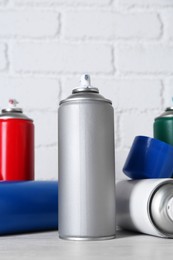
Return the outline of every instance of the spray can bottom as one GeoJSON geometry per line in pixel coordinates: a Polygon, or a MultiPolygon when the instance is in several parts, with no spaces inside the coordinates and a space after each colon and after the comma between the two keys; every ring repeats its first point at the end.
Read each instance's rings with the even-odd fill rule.
{"type": "Polygon", "coordinates": [[[173,238],[173,179],[161,179],[156,179],[132,180],[125,180],[118,183],[116,187],[118,192],[116,194],[117,198],[117,223],[120,228],[147,234],[150,235],[167,238],[173,238]]]}
{"type": "Polygon", "coordinates": [[[117,236],[115,235],[113,235],[111,236],[95,237],[78,237],[72,236],[74,237],[70,236],[59,236],[60,238],[64,240],[77,241],[93,241],[108,240],[113,239],[117,236]]]}

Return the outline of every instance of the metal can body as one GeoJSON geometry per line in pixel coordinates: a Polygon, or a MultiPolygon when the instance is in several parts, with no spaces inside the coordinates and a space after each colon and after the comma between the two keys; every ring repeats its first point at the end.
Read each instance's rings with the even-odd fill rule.
{"type": "Polygon", "coordinates": [[[64,239],[81,240],[107,239],[115,237],[115,176],[114,141],[114,116],[113,109],[110,103],[102,101],[89,99],[73,100],[61,104],[58,113],[58,140],[59,151],[58,149],[59,159],[59,175],[58,179],[59,185],[59,236],[64,239]]]}
{"type": "Polygon", "coordinates": [[[155,138],[165,142],[171,145],[173,145],[173,108],[169,107],[171,108],[167,108],[163,114],[155,119],[154,126],[153,125],[154,136],[155,138]]]}
{"type": "Polygon", "coordinates": [[[173,179],[146,179],[144,180],[136,180],[122,181],[118,182],[116,186],[117,209],[117,225],[122,228],[147,234],[155,236],[173,238],[173,179]]]}
{"type": "Polygon", "coordinates": [[[0,121],[0,180],[34,180],[34,126],[32,121],[23,119],[13,118],[6,118],[8,119],[1,118],[0,121]]]}
{"type": "Polygon", "coordinates": [[[57,219],[58,213],[58,181],[28,181],[26,182],[0,182],[0,208],[1,212],[0,217],[0,235],[13,234],[28,232],[32,232],[48,230],[53,230],[58,229],[58,223],[57,219]]]}

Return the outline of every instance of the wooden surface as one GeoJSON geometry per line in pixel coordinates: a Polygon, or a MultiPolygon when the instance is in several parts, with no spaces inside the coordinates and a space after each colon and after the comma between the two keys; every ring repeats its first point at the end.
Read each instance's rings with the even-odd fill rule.
{"type": "Polygon", "coordinates": [[[11,259],[15,260],[24,259],[31,260],[38,259],[50,259],[63,260],[78,259],[82,260],[89,259],[96,259],[100,260],[104,259],[125,260],[123,259],[134,260],[141,260],[145,259],[150,260],[150,259],[155,260],[173,260],[173,239],[166,239],[143,235],[119,231],[117,233],[117,238],[112,240],[92,242],[90,241],[81,242],[77,241],[67,241],[59,239],[57,230],[52,232],[48,232],[29,234],[18,235],[8,236],[4,236],[0,237],[0,259],[5,260],[11,259]]]}

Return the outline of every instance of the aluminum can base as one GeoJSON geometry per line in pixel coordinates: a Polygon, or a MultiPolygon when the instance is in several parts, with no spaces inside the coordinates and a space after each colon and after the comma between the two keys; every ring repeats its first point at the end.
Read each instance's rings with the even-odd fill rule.
{"type": "Polygon", "coordinates": [[[113,239],[117,236],[115,235],[111,235],[111,236],[95,237],[80,237],[64,236],[59,236],[60,239],[74,241],[93,241],[108,240],[113,239]]]}

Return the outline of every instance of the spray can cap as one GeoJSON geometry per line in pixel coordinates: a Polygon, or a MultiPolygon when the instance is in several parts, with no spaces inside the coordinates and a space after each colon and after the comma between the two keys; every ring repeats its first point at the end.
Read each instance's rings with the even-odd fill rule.
{"type": "Polygon", "coordinates": [[[75,94],[73,93],[84,92],[90,92],[99,93],[99,92],[98,88],[93,87],[91,86],[91,82],[90,75],[88,74],[83,74],[80,79],[80,87],[75,89],[74,89],[72,93],[75,94]]]}
{"type": "MultiPolygon", "coordinates": [[[[172,118],[173,116],[173,106],[168,107],[166,108],[164,113],[163,113],[159,116],[154,119],[156,120],[162,118],[172,118]]],[[[173,101],[173,96],[172,98],[172,103],[173,101]]]]}
{"type": "Polygon", "coordinates": [[[12,112],[13,113],[21,113],[24,111],[22,109],[17,106],[19,102],[15,99],[9,99],[8,106],[7,108],[3,109],[2,108],[2,113],[12,112]]]}
{"type": "MultiPolygon", "coordinates": [[[[173,113],[173,107],[171,103],[171,106],[167,107],[165,110],[165,112],[169,113],[173,113]]],[[[171,99],[171,100],[173,104],[173,96],[171,99]]]]}
{"type": "Polygon", "coordinates": [[[8,106],[7,108],[2,109],[0,116],[0,119],[7,119],[11,118],[24,119],[34,121],[28,117],[27,116],[23,114],[23,112],[22,108],[18,107],[18,103],[20,103],[15,99],[9,99],[8,106]]]}
{"type": "Polygon", "coordinates": [[[85,74],[81,76],[80,81],[80,86],[77,88],[73,89],[72,94],[68,97],[65,99],[60,101],[60,105],[68,102],[72,102],[87,101],[98,101],[105,102],[111,104],[113,103],[108,99],[104,98],[103,96],[99,94],[99,92],[98,88],[92,87],[90,77],[88,74],[85,74]]]}

